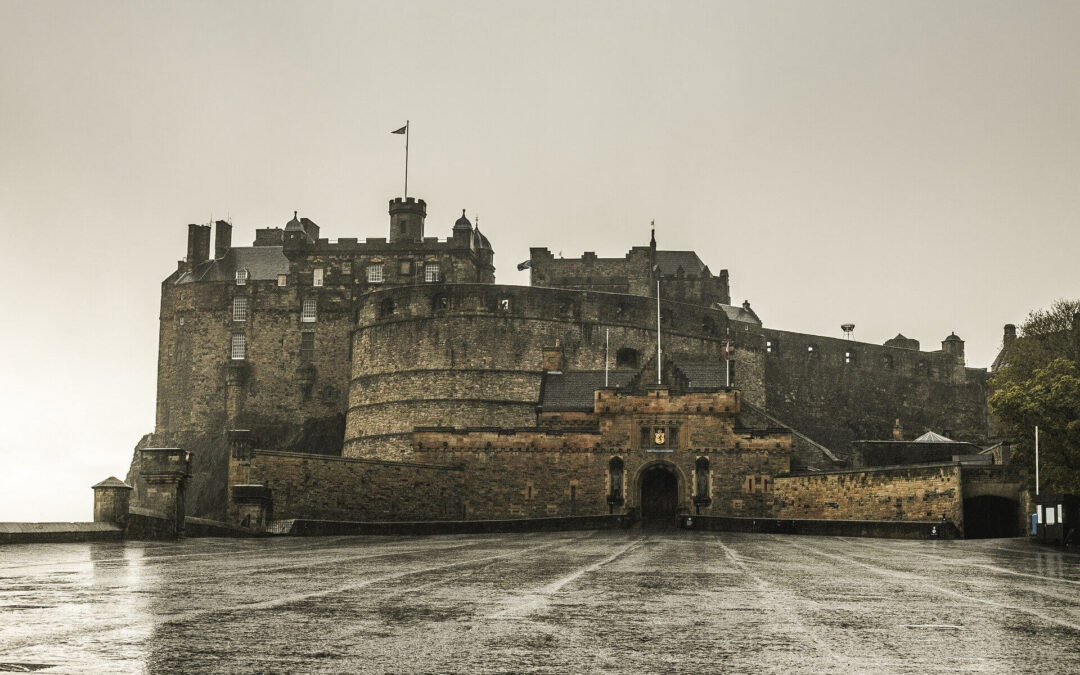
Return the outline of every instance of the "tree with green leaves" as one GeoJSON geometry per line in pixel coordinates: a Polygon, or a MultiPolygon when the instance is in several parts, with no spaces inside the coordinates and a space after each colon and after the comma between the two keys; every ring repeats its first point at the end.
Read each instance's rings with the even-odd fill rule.
{"type": "Polygon", "coordinates": [[[1034,427],[1039,426],[1040,444],[1040,483],[1042,492],[1062,492],[1080,494],[1080,300],[1058,300],[1047,310],[1033,310],[1021,326],[1017,339],[1004,346],[1003,361],[990,380],[990,408],[1003,433],[1015,442],[1011,461],[1030,468],[1030,478],[1034,480],[1034,427]]]}

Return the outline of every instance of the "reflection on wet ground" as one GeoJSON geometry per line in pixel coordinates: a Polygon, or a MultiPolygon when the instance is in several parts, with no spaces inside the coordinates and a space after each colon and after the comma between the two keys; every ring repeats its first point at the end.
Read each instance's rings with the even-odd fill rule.
{"type": "Polygon", "coordinates": [[[198,539],[179,542],[0,546],[0,669],[48,672],[593,672],[782,672],[787,673],[1080,672],[1080,557],[1032,547],[1022,540],[942,541],[933,542],[630,530],[513,535],[232,540],[198,539]]]}

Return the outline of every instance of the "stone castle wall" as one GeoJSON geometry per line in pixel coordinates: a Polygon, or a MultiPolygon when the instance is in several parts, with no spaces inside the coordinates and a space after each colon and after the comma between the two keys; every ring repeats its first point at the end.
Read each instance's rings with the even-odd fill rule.
{"type": "Polygon", "coordinates": [[[774,485],[775,518],[788,519],[915,521],[939,521],[943,516],[963,531],[963,496],[961,486],[961,466],[954,464],[944,465],[930,465],[837,472],[777,478],[774,485]]]}
{"type": "Polygon", "coordinates": [[[987,437],[986,371],[966,368],[955,356],[942,352],[924,352],[838,339],[765,329],[762,334],[764,408],[771,414],[838,453],[846,454],[852,441],[862,439],[889,439],[894,421],[899,418],[909,434],[918,435],[931,428],[939,433],[947,431],[954,440],[978,441],[987,437]],[[765,351],[765,341],[771,341],[771,351],[765,351]]]}
{"type": "Polygon", "coordinates": [[[258,484],[269,488],[273,501],[273,518],[279,520],[298,518],[371,521],[392,520],[456,520],[462,517],[463,471],[458,467],[409,463],[399,464],[367,460],[262,451],[255,451],[248,462],[231,462],[233,484],[258,484]]]}
{"type": "MultiPolygon", "coordinates": [[[[561,345],[566,370],[604,370],[605,331],[610,331],[610,362],[614,367],[619,349],[634,349],[641,367],[655,354],[655,300],[632,296],[510,286],[457,284],[444,286],[416,286],[382,290],[362,298],[357,311],[359,326],[353,336],[353,366],[344,455],[392,460],[409,458],[409,433],[417,426],[483,426],[526,427],[535,425],[541,385],[543,348],[561,345]]],[[[668,302],[668,321],[662,337],[665,352],[719,360],[723,345],[717,336],[728,321],[721,311],[668,302]]],[[[746,396],[763,399],[761,389],[746,396]]]]}

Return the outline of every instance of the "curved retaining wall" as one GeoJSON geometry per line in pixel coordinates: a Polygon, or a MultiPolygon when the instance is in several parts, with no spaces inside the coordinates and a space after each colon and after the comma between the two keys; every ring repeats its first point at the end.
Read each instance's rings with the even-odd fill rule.
{"type": "MultiPolygon", "coordinates": [[[[606,332],[610,331],[610,358],[613,366],[620,348],[636,349],[642,366],[655,351],[655,300],[644,297],[529,287],[462,284],[390,288],[365,296],[357,311],[358,327],[353,336],[353,354],[344,456],[400,460],[409,458],[409,434],[418,426],[480,426],[527,427],[535,425],[543,371],[541,364],[544,347],[562,346],[567,370],[603,370],[606,332]]],[[[719,359],[728,321],[720,311],[677,303],[664,303],[664,352],[719,359]]]]}

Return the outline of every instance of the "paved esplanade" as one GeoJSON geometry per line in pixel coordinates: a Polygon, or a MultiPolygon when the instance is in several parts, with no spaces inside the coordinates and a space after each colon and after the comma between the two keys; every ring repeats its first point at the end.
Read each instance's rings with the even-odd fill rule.
{"type": "Polygon", "coordinates": [[[931,542],[631,530],[626,532],[585,532],[471,536],[230,540],[189,540],[181,543],[33,545],[0,547],[0,670],[48,664],[63,672],[284,672],[722,672],[1080,672],[1080,557],[1032,548],[1022,540],[931,542]]]}

